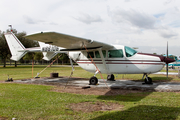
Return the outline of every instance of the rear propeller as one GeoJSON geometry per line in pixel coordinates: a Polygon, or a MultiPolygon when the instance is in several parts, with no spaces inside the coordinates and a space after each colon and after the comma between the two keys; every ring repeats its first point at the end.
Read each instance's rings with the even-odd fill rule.
{"type": "MultiPolygon", "coordinates": [[[[166,64],[166,75],[168,79],[168,61],[166,64]]],[[[166,57],[168,60],[168,40],[167,42],[167,46],[166,57]]]]}

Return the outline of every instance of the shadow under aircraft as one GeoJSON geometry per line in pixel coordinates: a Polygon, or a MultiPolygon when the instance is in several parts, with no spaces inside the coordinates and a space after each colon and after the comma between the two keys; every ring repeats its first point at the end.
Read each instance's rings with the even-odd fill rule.
{"type": "Polygon", "coordinates": [[[109,120],[113,119],[122,120],[142,120],[140,119],[147,120],[173,120],[178,119],[178,117],[180,113],[180,108],[178,107],[169,107],[161,106],[145,105],[139,105],[134,107],[133,107],[126,110],[121,111],[111,112],[95,118],[92,119],[95,120],[109,120]]]}

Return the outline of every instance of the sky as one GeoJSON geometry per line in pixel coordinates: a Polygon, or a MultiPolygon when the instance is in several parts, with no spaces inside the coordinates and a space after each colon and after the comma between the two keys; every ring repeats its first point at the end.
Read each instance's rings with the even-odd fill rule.
{"type": "Polygon", "coordinates": [[[131,47],[136,47],[138,52],[165,54],[167,49],[167,41],[169,48],[169,54],[180,56],[180,0],[51,0],[44,1],[46,0],[1,0],[0,5],[0,30],[5,31],[10,28],[7,26],[10,25],[19,32],[25,31],[27,34],[31,34],[43,31],[52,31],[71,35],[75,36],[94,40],[114,45],[123,45],[131,47]]]}

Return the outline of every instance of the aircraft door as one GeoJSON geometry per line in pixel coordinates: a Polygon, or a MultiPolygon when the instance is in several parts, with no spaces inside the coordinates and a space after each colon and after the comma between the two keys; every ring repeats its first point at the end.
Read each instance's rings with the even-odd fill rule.
{"type": "Polygon", "coordinates": [[[107,53],[107,57],[108,57],[107,61],[107,65],[109,69],[109,73],[110,72],[109,74],[124,74],[127,73],[127,67],[125,61],[126,63],[125,58],[123,52],[123,50],[121,49],[117,49],[113,50],[108,50],[107,53]]]}
{"type": "Polygon", "coordinates": [[[135,55],[137,52],[137,51],[129,47],[125,46],[124,50],[125,49],[126,60],[127,72],[127,73],[132,74],[132,73],[137,74],[138,73],[142,73],[141,68],[145,68],[141,65],[144,65],[142,64],[143,60],[143,57],[138,56],[140,57],[135,57],[135,55]],[[139,64],[136,64],[137,63],[139,64]]]}

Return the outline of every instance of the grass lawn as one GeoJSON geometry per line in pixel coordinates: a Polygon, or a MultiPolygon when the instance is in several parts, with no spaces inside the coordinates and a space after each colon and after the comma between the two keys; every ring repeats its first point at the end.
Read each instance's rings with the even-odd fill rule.
{"type": "MultiPolygon", "coordinates": [[[[0,68],[0,80],[7,80],[9,74],[9,78],[13,78],[15,80],[19,79],[23,79],[32,78],[34,77],[43,70],[43,69],[47,67],[44,65],[35,65],[33,69],[33,77],[32,76],[32,69],[31,65],[27,66],[23,65],[18,65],[18,67],[16,68],[13,66],[8,66],[5,68],[4,69],[1,65],[0,68]]],[[[70,76],[72,69],[70,66],[54,65],[51,67],[49,67],[40,74],[39,77],[50,77],[50,73],[55,72],[59,73],[59,76],[70,76]]],[[[73,73],[73,77],[77,77],[88,78],[92,77],[95,74],[86,71],[79,67],[75,67],[75,71],[73,73]]],[[[118,79],[126,79],[137,80],[141,80],[143,75],[141,74],[115,74],[115,78],[118,79]]],[[[177,76],[169,76],[168,80],[165,75],[154,75],[152,74],[148,76],[151,77],[153,81],[158,81],[162,80],[169,81],[180,81],[180,77],[179,79],[177,76]]],[[[106,79],[107,77],[107,75],[105,74],[103,74],[103,78],[106,79]]],[[[100,79],[101,78],[99,74],[97,74],[96,77],[100,79]]],[[[169,71],[172,72],[178,72],[176,71],[169,71]]],[[[164,71],[163,69],[162,71],[164,71]]]]}
{"type": "MultiPolygon", "coordinates": [[[[33,78],[34,77],[38,74],[36,73],[40,73],[43,69],[47,67],[46,65],[35,65],[33,69],[33,77],[32,76],[32,66],[30,65],[28,66],[20,65],[16,68],[13,66],[7,66],[6,68],[0,67],[0,80],[7,80],[9,74],[9,77],[15,79],[13,80],[22,79],[33,78]]],[[[55,72],[59,73],[59,76],[69,76],[72,70],[73,69],[69,66],[58,66],[54,65],[56,66],[49,67],[42,72],[39,76],[40,77],[50,77],[50,73],[55,72]]],[[[83,76],[84,78],[84,76],[88,77],[89,75],[92,76],[93,74],[88,72],[84,70],[79,67],[75,67],[75,71],[73,75],[74,76],[78,77],[79,75],[79,77],[83,76]]]]}
{"type": "Polygon", "coordinates": [[[123,95],[110,96],[88,95],[80,95],[76,94],[64,93],[53,92],[49,91],[54,86],[32,85],[23,84],[5,83],[0,83],[0,116],[6,118],[10,119],[14,118],[27,120],[28,119],[69,119],[73,120],[75,119],[86,120],[90,119],[105,120],[125,119],[130,120],[160,120],[158,119],[166,120],[170,120],[180,119],[180,93],[170,92],[150,92],[134,93],[123,95]],[[70,107],[72,103],[81,103],[84,102],[103,102],[105,103],[110,102],[114,102],[124,106],[122,110],[114,111],[96,111],[87,113],[83,111],[73,111],[70,107]]]}
{"type": "MultiPolygon", "coordinates": [[[[180,120],[180,92],[149,92],[131,93],[123,95],[110,96],[92,95],[82,95],[66,93],[61,93],[50,91],[55,86],[33,85],[24,84],[8,83],[0,83],[0,119],[5,118],[9,119],[16,118],[22,120],[32,119],[36,120],[38,119],[42,120],[47,119],[68,119],[72,120],[76,119],[85,120],[113,120],[117,119],[128,120],[165,120],[180,120]],[[92,112],[76,111],[72,110],[70,107],[72,103],[81,103],[83,102],[90,102],[94,103],[96,102],[113,103],[117,103],[124,106],[122,110],[106,111],[96,111],[92,112]]],[[[0,78],[2,81],[7,79],[7,74],[14,79],[23,79],[32,77],[31,66],[18,66],[17,68],[11,67],[4,68],[0,67],[0,78]]],[[[40,76],[41,77],[49,76],[50,72],[57,72],[63,76],[69,76],[71,71],[71,67],[58,67],[54,66],[44,71],[40,76]]],[[[81,77],[88,78],[94,74],[85,71],[79,67],[76,67],[73,76],[77,77],[81,77]]],[[[172,76],[168,79],[163,75],[151,75],[152,79],[156,81],[156,80],[179,81],[179,78],[172,76]]],[[[142,75],[118,75],[117,79],[118,78],[130,79],[139,80],[142,78],[142,75]]],[[[34,70],[34,74],[41,71],[45,66],[35,66],[34,70]]],[[[102,76],[106,78],[106,74],[102,76]]]]}

